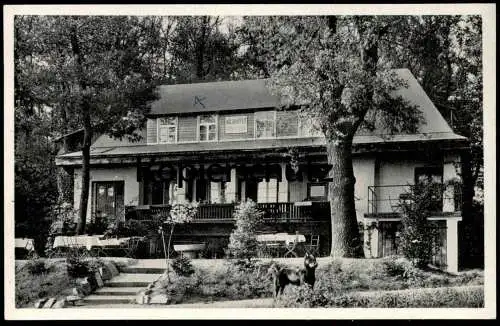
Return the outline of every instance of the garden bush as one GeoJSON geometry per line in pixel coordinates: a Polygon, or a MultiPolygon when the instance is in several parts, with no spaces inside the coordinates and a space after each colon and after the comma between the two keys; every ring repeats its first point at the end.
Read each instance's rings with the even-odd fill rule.
{"type": "Polygon", "coordinates": [[[426,267],[430,260],[435,249],[436,243],[435,239],[437,235],[436,230],[427,219],[436,208],[436,203],[439,199],[445,188],[440,184],[435,183],[430,180],[425,180],[411,186],[411,191],[406,197],[401,199],[398,205],[401,210],[401,221],[403,226],[400,238],[400,245],[404,256],[414,265],[420,268],[426,267]]]}
{"type": "MultiPolygon", "coordinates": [[[[424,288],[443,287],[470,286],[483,284],[483,272],[479,270],[472,270],[455,275],[433,270],[420,270],[412,265],[407,259],[400,257],[390,257],[382,259],[338,259],[325,263],[321,263],[316,271],[316,282],[313,290],[295,286],[287,286],[278,305],[291,307],[324,306],[370,306],[375,304],[373,299],[368,299],[355,293],[364,293],[368,296],[372,293],[384,293],[389,290],[394,291],[409,289],[416,293],[424,288]]],[[[265,297],[269,298],[273,296],[272,278],[268,271],[270,265],[277,262],[269,261],[238,259],[227,260],[219,265],[208,268],[201,265],[197,267],[197,261],[192,262],[196,272],[189,277],[175,275],[168,287],[165,281],[157,285],[164,290],[169,289],[169,293],[175,294],[175,302],[198,302],[260,298],[265,297]]],[[[437,305],[438,298],[432,304],[437,305]]],[[[283,267],[283,262],[277,265],[283,267]]],[[[446,296],[441,297],[447,300],[446,296]]]]}
{"type": "Polygon", "coordinates": [[[399,278],[405,280],[415,280],[422,276],[422,272],[417,268],[408,260],[402,257],[392,256],[393,257],[388,257],[383,260],[383,264],[385,268],[387,275],[399,278]]]}
{"type": "Polygon", "coordinates": [[[185,256],[177,256],[173,261],[172,263],[172,267],[175,273],[180,276],[188,276],[192,275],[195,271],[192,265],[191,260],[189,257],[185,256]]]}
{"type": "Polygon", "coordinates": [[[242,202],[237,206],[234,213],[234,217],[236,221],[236,227],[230,235],[230,241],[228,247],[228,252],[230,257],[250,260],[250,258],[255,257],[257,253],[257,246],[258,244],[255,235],[257,227],[262,222],[263,213],[257,207],[256,203],[249,199],[248,201],[242,202]]]}
{"type": "Polygon", "coordinates": [[[48,272],[48,268],[45,265],[45,261],[42,259],[34,259],[27,261],[27,262],[24,267],[31,275],[39,275],[44,274],[48,272]]]}
{"type": "Polygon", "coordinates": [[[238,264],[236,260],[227,262],[224,269],[217,270],[195,269],[195,273],[190,276],[183,276],[177,275],[168,282],[167,278],[160,282],[159,287],[177,303],[184,302],[227,300],[236,300],[253,298],[270,297],[272,293],[271,277],[267,274],[268,263],[253,262],[250,264],[238,264]]]}
{"type": "Polygon", "coordinates": [[[451,308],[460,307],[465,308],[484,307],[484,290],[481,286],[465,287],[423,288],[417,288],[401,290],[385,291],[345,292],[337,292],[326,289],[321,285],[313,290],[309,286],[292,287],[286,288],[283,295],[275,303],[276,307],[296,308],[335,307],[372,308],[425,308],[444,307],[451,308]]]}
{"type": "Polygon", "coordinates": [[[99,267],[103,267],[103,262],[98,259],[92,259],[94,258],[89,259],[72,256],[66,259],[67,267],[67,271],[70,276],[75,278],[84,277],[88,276],[89,274],[97,272],[99,267]]]}
{"type": "Polygon", "coordinates": [[[39,274],[34,274],[30,271],[29,262],[23,264],[16,262],[15,287],[15,300],[17,308],[28,307],[32,308],[34,303],[39,299],[46,297],[53,297],[59,295],[67,295],[71,294],[70,288],[76,285],[76,279],[70,276],[67,271],[66,265],[64,261],[55,261],[51,263],[45,262],[46,272],[39,274]]]}
{"type": "Polygon", "coordinates": [[[333,307],[351,307],[374,308],[475,308],[484,307],[484,291],[482,287],[459,288],[449,287],[447,288],[437,288],[415,289],[377,293],[368,295],[360,293],[350,294],[345,294],[335,298],[325,306],[333,307]]]}

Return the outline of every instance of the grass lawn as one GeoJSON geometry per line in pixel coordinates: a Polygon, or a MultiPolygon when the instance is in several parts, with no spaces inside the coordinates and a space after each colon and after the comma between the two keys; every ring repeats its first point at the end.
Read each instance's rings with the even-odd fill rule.
{"type": "MultiPolygon", "coordinates": [[[[34,303],[40,299],[50,297],[61,297],[72,294],[72,288],[76,286],[76,282],[77,278],[71,276],[67,270],[67,263],[65,258],[46,259],[42,258],[38,260],[15,260],[15,266],[16,270],[15,277],[15,299],[17,308],[33,308],[34,303]]],[[[112,260],[117,267],[127,266],[136,263],[136,260],[127,258],[116,258],[101,258],[101,260],[112,260]]]]}
{"type": "MultiPolygon", "coordinates": [[[[394,305],[412,306],[411,298],[421,303],[427,300],[433,302],[432,306],[439,306],[439,301],[450,302],[450,297],[463,297],[465,300],[455,300],[455,306],[476,306],[482,304],[483,271],[479,270],[472,270],[453,275],[439,271],[427,270],[423,271],[412,267],[403,259],[390,258],[378,259],[345,259],[332,261],[331,258],[320,258],[316,276],[315,290],[299,287],[287,287],[280,305],[285,307],[306,306],[390,306],[392,301],[394,305]],[[359,295],[365,293],[380,293],[385,301],[376,301],[373,296],[359,295]],[[417,289],[443,288],[447,291],[440,290],[435,293],[417,289]],[[463,287],[459,292],[465,295],[454,294],[452,287],[463,287]],[[302,302],[303,297],[311,297],[313,302],[302,302]],[[469,294],[465,288],[474,287],[469,294]],[[382,291],[392,291],[388,294],[382,295],[382,291]],[[391,297],[399,296],[397,300],[391,297]],[[470,301],[467,297],[473,297],[470,301]]],[[[156,291],[166,293],[173,299],[173,303],[185,303],[248,299],[272,297],[272,285],[267,270],[271,260],[256,261],[255,266],[239,267],[227,261],[219,260],[206,263],[193,259],[194,274],[188,277],[179,276],[172,272],[170,284],[164,276],[157,285],[156,291]]],[[[280,265],[301,266],[303,259],[275,259],[280,265]]]]}
{"type": "Polygon", "coordinates": [[[55,297],[59,295],[69,295],[72,287],[76,285],[76,279],[68,275],[65,259],[49,260],[41,259],[40,262],[43,263],[45,268],[41,267],[36,271],[30,273],[30,261],[16,261],[15,266],[16,270],[15,279],[15,295],[17,308],[33,308],[33,304],[39,299],[47,297],[55,297]]]}

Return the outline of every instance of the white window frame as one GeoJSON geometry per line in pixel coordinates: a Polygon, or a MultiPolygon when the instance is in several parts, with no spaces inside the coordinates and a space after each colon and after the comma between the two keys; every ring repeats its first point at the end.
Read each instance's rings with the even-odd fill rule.
{"type": "Polygon", "coordinates": [[[276,110],[272,110],[274,111],[258,111],[254,112],[254,139],[275,139],[277,136],[277,126],[276,119],[277,117],[276,110]],[[266,137],[257,137],[257,115],[258,117],[259,113],[263,113],[266,112],[264,113],[273,112],[273,130],[274,136],[266,137]]]}
{"type": "Polygon", "coordinates": [[[176,143],[178,142],[178,117],[161,117],[156,119],[157,125],[157,143],[161,144],[176,143]],[[160,119],[167,119],[169,118],[174,118],[175,122],[175,124],[169,124],[165,125],[167,129],[173,126],[175,126],[175,141],[173,142],[169,142],[168,140],[169,138],[167,134],[167,141],[161,141],[160,138],[160,119]]]}
{"type": "Polygon", "coordinates": [[[197,136],[197,141],[200,142],[217,142],[219,138],[218,133],[219,135],[218,125],[219,115],[217,114],[204,114],[202,115],[198,115],[197,118],[197,132],[196,130],[197,136]],[[216,122],[212,123],[201,123],[201,117],[204,116],[213,116],[216,122]],[[201,136],[200,132],[200,128],[202,125],[206,126],[207,134],[207,139],[205,140],[201,140],[200,137],[201,136]],[[211,140],[209,140],[209,126],[215,124],[215,139],[211,140]]]}

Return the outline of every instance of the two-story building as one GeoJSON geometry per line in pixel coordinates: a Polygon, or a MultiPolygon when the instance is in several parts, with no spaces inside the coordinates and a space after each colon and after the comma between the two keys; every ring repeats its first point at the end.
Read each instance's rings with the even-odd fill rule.
{"type": "MultiPolygon", "coordinates": [[[[160,86],[158,100],[153,103],[141,141],[134,143],[125,140],[115,140],[103,134],[91,146],[90,197],[88,211],[91,220],[97,215],[118,218],[147,218],[149,213],[167,206],[174,201],[193,200],[200,202],[199,212],[193,223],[179,228],[174,241],[201,241],[210,243],[214,253],[220,254],[226,245],[234,223],[232,216],[236,202],[250,198],[266,211],[264,231],[273,232],[299,232],[306,235],[308,242],[312,235],[320,235],[321,254],[328,255],[330,243],[330,210],[327,184],[322,177],[322,164],[326,163],[325,138],[292,109],[280,110],[280,100],[269,92],[264,79],[160,86]]],[[[417,106],[422,112],[425,120],[418,133],[390,135],[384,130],[366,131],[361,129],[354,138],[353,166],[356,179],[355,196],[358,221],[366,225],[374,224],[378,227],[365,234],[365,240],[371,239],[365,250],[368,257],[381,257],[396,253],[400,217],[395,208],[402,194],[408,192],[408,185],[425,176],[444,182],[457,178],[461,151],[466,145],[466,139],[454,133],[409,70],[400,68],[397,73],[408,82],[408,87],[397,91],[406,99],[417,106]]],[[[431,218],[441,230],[441,249],[436,255],[436,263],[446,266],[451,272],[457,269],[458,245],[457,226],[461,218],[459,193],[453,188],[449,188],[439,198],[435,213],[431,218]]],[[[81,151],[59,154],[55,163],[74,174],[74,204],[77,209],[81,190],[81,151]]]]}

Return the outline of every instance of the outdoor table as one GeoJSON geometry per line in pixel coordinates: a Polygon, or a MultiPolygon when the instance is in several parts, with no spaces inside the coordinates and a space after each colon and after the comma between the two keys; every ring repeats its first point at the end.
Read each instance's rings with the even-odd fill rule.
{"type": "Polygon", "coordinates": [[[58,236],[54,238],[53,248],[62,248],[66,247],[73,248],[86,248],[89,252],[92,248],[96,248],[98,252],[102,252],[102,249],[112,247],[119,247],[123,244],[127,242],[130,238],[116,238],[102,239],[103,235],[82,235],[78,236],[58,236]]]}
{"type": "Polygon", "coordinates": [[[30,238],[15,238],[15,248],[20,248],[25,249],[30,252],[34,250],[34,240],[30,238]]]}
{"type": "Polygon", "coordinates": [[[276,244],[283,244],[282,246],[287,250],[284,256],[292,255],[296,257],[298,256],[295,250],[298,243],[302,243],[306,242],[305,236],[301,234],[276,233],[274,234],[261,234],[256,236],[256,240],[261,243],[262,243],[266,246],[276,244]]]}

